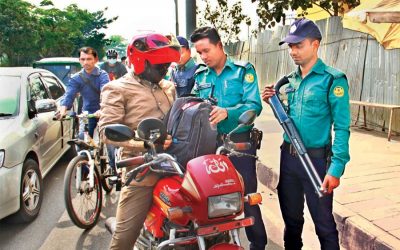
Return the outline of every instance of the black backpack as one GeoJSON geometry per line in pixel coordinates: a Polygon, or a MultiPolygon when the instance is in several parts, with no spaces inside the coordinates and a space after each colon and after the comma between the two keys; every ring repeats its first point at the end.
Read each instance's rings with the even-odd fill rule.
{"type": "Polygon", "coordinates": [[[167,131],[172,137],[172,145],[165,151],[168,153],[175,156],[180,164],[185,168],[188,161],[199,156],[216,153],[217,144],[217,132],[216,128],[212,128],[209,121],[209,117],[212,107],[210,103],[200,98],[188,96],[190,97],[185,97],[177,98],[173,104],[165,120],[167,131]]]}

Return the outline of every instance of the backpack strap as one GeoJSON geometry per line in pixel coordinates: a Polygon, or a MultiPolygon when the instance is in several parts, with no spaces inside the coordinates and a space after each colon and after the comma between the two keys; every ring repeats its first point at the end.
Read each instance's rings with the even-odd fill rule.
{"type": "Polygon", "coordinates": [[[86,84],[92,88],[92,90],[93,90],[99,95],[100,95],[100,91],[94,84],[91,80],[84,76],[82,70],[80,73],[79,71],[79,75],[81,78],[85,83],[86,84]]]}

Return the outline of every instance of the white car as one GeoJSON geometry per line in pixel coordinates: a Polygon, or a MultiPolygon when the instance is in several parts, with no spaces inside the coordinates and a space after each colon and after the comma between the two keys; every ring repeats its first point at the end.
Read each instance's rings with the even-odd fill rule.
{"type": "Polygon", "coordinates": [[[61,121],[52,120],[65,91],[63,83],[52,73],[43,69],[24,67],[0,67],[0,190],[0,219],[12,214],[17,221],[26,222],[33,220],[39,213],[43,197],[43,190],[42,179],[58,161],[62,155],[68,151],[72,156],[76,154],[75,147],[72,147],[66,142],[74,138],[75,125],[73,120],[61,121]]]}

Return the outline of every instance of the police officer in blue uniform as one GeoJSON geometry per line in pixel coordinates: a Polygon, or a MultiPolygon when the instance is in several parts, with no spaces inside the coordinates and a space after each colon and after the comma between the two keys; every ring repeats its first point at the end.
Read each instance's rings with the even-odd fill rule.
{"type": "MultiPolygon", "coordinates": [[[[195,30],[191,36],[191,40],[200,56],[203,61],[207,66],[200,66],[195,75],[195,84],[192,93],[202,98],[207,98],[212,97],[217,100],[217,104],[210,113],[210,123],[217,126],[219,137],[221,139],[238,125],[238,119],[241,114],[248,110],[255,110],[258,116],[262,109],[261,99],[258,88],[258,81],[254,67],[250,63],[235,61],[225,55],[220,37],[216,29],[208,27],[203,27],[195,30]]],[[[267,242],[266,232],[259,206],[250,206],[246,203],[244,209],[245,217],[253,216],[255,220],[255,224],[250,227],[246,227],[246,233],[247,237],[250,242],[250,249],[265,249],[267,242]]],[[[256,160],[252,157],[231,157],[230,159],[243,178],[245,187],[245,193],[252,193],[257,191],[256,160]]],[[[236,142],[251,142],[251,127],[245,127],[230,137],[236,142]]],[[[253,147],[245,152],[256,156],[256,144],[252,143],[253,147]]]]}
{"type": "Polygon", "coordinates": [[[181,57],[179,62],[172,69],[170,73],[170,77],[168,80],[174,82],[177,95],[179,97],[190,94],[192,89],[194,85],[194,74],[198,67],[199,66],[194,60],[191,56],[191,51],[187,39],[181,36],[177,36],[178,41],[181,46],[181,57]]]}
{"type": "MultiPolygon", "coordinates": [[[[350,160],[348,143],[350,132],[350,119],[349,88],[345,74],[324,64],[317,54],[322,37],[320,31],[314,22],[306,19],[299,19],[292,24],[289,34],[279,45],[286,43],[290,46],[290,55],[298,68],[288,76],[290,82],[286,90],[288,98],[288,114],[296,126],[313,163],[323,182],[322,189],[325,193],[324,197],[319,199],[286,134],[284,136],[284,142],[281,148],[281,156],[280,177],[278,187],[278,194],[282,215],[285,223],[284,240],[286,249],[300,249],[303,245],[301,236],[304,222],[303,213],[305,197],[322,249],[339,249],[338,233],[332,212],[333,190],[338,186],[346,164],[350,160]],[[332,145],[332,125],[335,133],[332,145]]],[[[266,102],[274,93],[272,86],[267,86],[261,95],[266,102]]]]}

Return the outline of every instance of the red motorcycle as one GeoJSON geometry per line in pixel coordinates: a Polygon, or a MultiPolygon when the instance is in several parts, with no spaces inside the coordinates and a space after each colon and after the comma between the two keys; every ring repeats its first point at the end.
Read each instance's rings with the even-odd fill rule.
{"type": "MultiPolygon", "coordinates": [[[[242,178],[227,156],[235,155],[250,157],[255,157],[237,151],[251,147],[250,143],[233,143],[230,139],[230,135],[240,128],[253,123],[256,116],[255,111],[246,111],[239,119],[239,126],[226,137],[222,146],[218,148],[216,154],[201,156],[189,161],[185,169],[180,166],[172,155],[164,153],[156,153],[154,141],[166,138],[166,129],[161,121],[153,118],[144,120],[139,124],[137,131],[139,138],[135,138],[134,132],[124,125],[111,125],[106,127],[105,132],[106,136],[115,141],[125,141],[133,138],[144,141],[149,145],[149,152],[141,156],[118,161],[117,167],[138,166],[127,174],[126,186],[133,180],[140,181],[151,171],[159,173],[163,178],[158,181],[153,192],[153,204],[146,218],[141,234],[137,240],[135,246],[140,249],[198,249],[202,250],[209,249],[242,249],[239,238],[239,229],[254,224],[254,217],[237,219],[243,212],[244,202],[254,205],[261,203],[261,196],[258,192],[244,196],[244,187],[242,178]]],[[[112,232],[115,228],[115,219],[113,226],[108,219],[107,228],[112,232]]]]}

